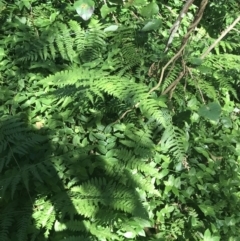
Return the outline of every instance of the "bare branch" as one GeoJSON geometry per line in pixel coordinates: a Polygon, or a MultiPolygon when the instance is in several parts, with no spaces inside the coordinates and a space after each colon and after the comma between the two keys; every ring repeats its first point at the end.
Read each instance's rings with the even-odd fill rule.
{"type": "Polygon", "coordinates": [[[162,95],[166,95],[169,91],[175,87],[183,77],[185,73],[184,71],[183,71],[179,73],[179,75],[176,80],[173,81],[169,87],[168,85],[168,87],[162,94],[162,95]]]}
{"type": "Polygon", "coordinates": [[[180,24],[183,18],[194,1],[195,0],[188,0],[184,5],[180,13],[177,18],[177,19],[173,25],[170,30],[170,33],[167,44],[166,45],[166,49],[165,47],[164,53],[166,53],[169,48],[170,44],[171,44],[176,33],[180,26],[180,24]]]}
{"type": "Polygon", "coordinates": [[[218,43],[223,39],[230,30],[232,30],[237,23],[240,22],[240,16],[236,19],[235,20],[235,21],[222,32],[218,39],[216,39],[216,41],[201,55],[200,59],[204,59],[210,52],[213,48],[215,48],[218,43]]]}
{"type": "Polygon", "coordinates": [[[149,93],[151,93],[155,90],[159,88],[161,84],[163,79],[164,73],[166,69],[171,63],[175,61],[181,56],[182,52],[186,46],[189,38],[194,29],[200,21],[203,15],[203,13],[208,2],[208,0],[202,0],[200,6],[192,24],[189,26],[188,31],[183,38],[181,46],[179,50],[166,64],[162,69],[161,71],[160,78],[158,84],[149,91],[149,93]]]}

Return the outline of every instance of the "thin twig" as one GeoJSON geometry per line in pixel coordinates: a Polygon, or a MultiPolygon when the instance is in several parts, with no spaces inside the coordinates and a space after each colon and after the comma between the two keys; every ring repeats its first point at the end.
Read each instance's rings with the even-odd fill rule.
{"type": "Polygon", "coordinates": [[[197,81],[195,82],[197,82],[197,86],[202,99],[202,100],[205,105],[205,100],[202,92],[197,81]]]}
{"type": "Polygon", "coordinates": [[[193,76],[191,71],[189,67],[187,67],[189,74],[190,72],[191,80],[192,78],[194,82],[195,81],[197,86],[202,99],[202,100],[205,105],[205,101],[201,90],[198,83],[193,76]]]}
{"type": "Polygon", "coordinates": [[[235,19],[233,23],[224,30],[216,41],[201,55],[200,59],[204,59],[210,52],[213,48],[215,48],[218,43],[222,40],[229,31],[233,29],[236,24],[240,21],[240,16],[236,19],[235,19]]]}
{"type": "Polygon", "coordinates": [[[232,29],[240,34],[240,31],[235,28],[232,28],[232,29]]]}
{"type": "Polygon", "coordinates": [[[170,84],[166,90],[162,92],[162,95],[165,95],[178,84],[185,74],[185,71],[183,71],[179,73],[179,75],[176,80],[175,80],[170,84]]]}
{"type": "Polygon", "coordinates": [[[162,92],[162,95],[166,95],[170,90],[171,95],[170,93],[170,98],[172,98],[173,92],[177,85],[180,81],[186,74],[186,65],[183,59],[182,61],[182,65],[183,71],[179,73],[179,74],[178,78],[171,83],[166,90],[162,92]]]}
{"type": "Polygon", "coordinates": [[[203,13],[208,2],[208,0],[203,0],[200,5],[199,9],[193,22],[188,29],[188,31],[185,35],[183,39],[182,44],[179,50],[167,63],[162,69],[160,77],[158,84],[149,91],[149,93],[151,93],[160,87],[160,86],[162,82],[165,70],[171,63],[179,58],[182,52],[186,46],[187,43],[190,36],[194,29],[200,21],[203,15],[203,13]]]}

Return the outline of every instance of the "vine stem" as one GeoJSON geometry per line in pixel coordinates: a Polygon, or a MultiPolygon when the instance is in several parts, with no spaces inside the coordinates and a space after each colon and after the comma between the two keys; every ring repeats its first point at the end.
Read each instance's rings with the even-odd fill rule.
{"type": "Polygon", "coordinates": [[[203,13],[208,2],[208,0],[203,0],[201,3],[201,4],[193,22],[189,27],[187,32],[184,37],[180,48],[178,52],[170,59],[162,69],[158,83],[158,84],[149,91],[149,95],[151,93],[160,87],[161,84],[163,79],[164,73],[166,69],[169,65],[180,57],[182,52],[185,48],[187,44],[189,38],[191,34],[200,21],[203,15],[203,13]]]}

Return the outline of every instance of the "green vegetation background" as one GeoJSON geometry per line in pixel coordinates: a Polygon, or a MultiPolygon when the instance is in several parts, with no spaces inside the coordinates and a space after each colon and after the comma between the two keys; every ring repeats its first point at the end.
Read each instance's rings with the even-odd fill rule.
{"type": "Polygon", "coordinates": [[[240,241],[240,120],[240,83],[239,2],[232,0],[194,1],[168,0],[130,0],[126,1],[116,0],[95,1],[89,0],[70,1],[56,0],[1,0],[0,5],[0,225],[0,241],[49,241],[169,240],[240,241]],[[226,36],[218,40],[225,32],[226,36]]]}

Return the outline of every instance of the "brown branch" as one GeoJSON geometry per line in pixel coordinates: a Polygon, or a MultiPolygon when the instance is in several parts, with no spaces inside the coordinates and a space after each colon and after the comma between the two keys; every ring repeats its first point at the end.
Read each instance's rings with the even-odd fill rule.
{"type": "Polygon", "coordinates": [[[179,58],[182,52],[186,46],[187,43],[190,36],[194,29],[200,21],[202,17],[203,13],[208,2],[208,0],[202,0],[201,4],[200,5],[199,9],[195,17],[193,22],[188,29],[188,30],[183,39],[182,42],[181,46],[178,52],[168,61],[166,65],[162,68],[159,81],[157,85],[150,90],[149,93],[151,93],[160,87],[160,86],[162,82],[165,70],[171,63],[179,58]]]}
{"type": "Polygon", "coordinates": [[[183,71],[179,73],[179,75],[176,80],[173,81],[163,93],[162,91],[162,95],[166,95],[173,87],[174,89],[174,86],[176,86],[185,74],[185,72],[183,71]]]}
{"type": "Polygon", "coordinates": [[[162,95],[166,95],[170,90],[172,95],[173,91],[176,87],[176,86],[180,81],[186,73],[186,65],[183,59],[182,61],[182,65],[183,71],[179,73],[179,74],[176,80],[175,80],[169,85],[167,89],[162,92],[162,95]]]}
{"type": "Polygon", "coordinates": [[[169,48],[170,44],[172,43],[173,39],[176,34],[176,33],[180,26],[180,24],[183,18],[186,14],[189,8],[192,4],[195,1],[193,0],[188,0],[184,5],[174,24],[173,25],[170,30],[170,34],[165,48],[164,53],[166,53],[169,48]]]}

